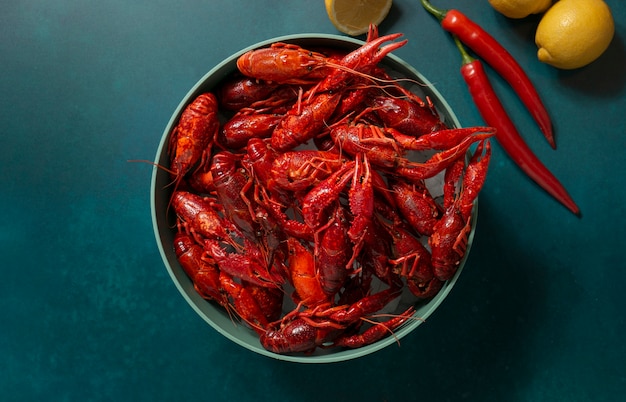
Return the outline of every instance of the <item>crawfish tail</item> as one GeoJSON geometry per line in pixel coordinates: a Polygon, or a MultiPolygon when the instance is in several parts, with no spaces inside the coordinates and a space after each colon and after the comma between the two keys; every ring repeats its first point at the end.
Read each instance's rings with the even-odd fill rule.
{"type": "Polygon", "coordinates": [[[182,178],[201,158],[203,154],[216,136],[219,129],[219,121],[217,117],[218,103],[216,96],[212,93],[205,93],[200,95],[187,106],[182,113],[179,121],[169,140],[169,153],[171,160],[171,169],[178,179],[182,178]]]}

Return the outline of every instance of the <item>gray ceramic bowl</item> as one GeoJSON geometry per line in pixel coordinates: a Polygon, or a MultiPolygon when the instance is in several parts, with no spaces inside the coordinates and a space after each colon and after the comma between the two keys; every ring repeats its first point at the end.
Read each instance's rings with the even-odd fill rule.
{"type": "MultiPolygon", "coordinates": [[[[390,336],[370,345],[356,349],[317,349],[313,354],[281,355],[268,351],[261,346],[257,334],[240,323],[234,323],[226,312],[220,307],[202,298],[195,290],[191,281],[178,263],[173,247],[174,230],[173,229],[172,214],[166,214],[166,210],[171,193],[169,174],[164,170],[155,168],[152,175],[151,190],[151,207],[153,226],[156,239],[163,261],[174,283],[182,295],[197,313],[201,317],[218,332],[234,342],[256,353],[282,360],[305,363],[323,363],[345,361],[372,353],[394,344],[414,330],[432,314],[447,296],[458,279],[468,255],[473,236],[477,210],[474,206],[468,249],[461,265],[452,279],[446,282],[440,292],[433,299],[415,304],[414,320],[410,320],[394,332],[396,336],[390,336]]],[[[216,66],[197,82],[184,97],[173,114],[163,133],[156,155],[155,162],[161,166],[168,166],[167,145],[170,134],[177,123],[184,108],[200,94],[214,89],[227,77],[236,71],[236,61],[239,56],[252,49],[265,47],[275,42],[293,43],[305,47],[330,47],[350,51],[363,44],[362,41],[342,36],[322,34],[300,34],[273,38],[253,45],[234,54],[216,66]]],[[[449,127],[461,127],[450,106],[428,80],[412,67],[396,56],[390,54],[382,64],[388,69],[424,84],[410,88],[420,96],[430,98],[439,112],[442,119],[449,127]]],[[[396,313],[403,312],[406,306],[398,305],[396,313]]]]}

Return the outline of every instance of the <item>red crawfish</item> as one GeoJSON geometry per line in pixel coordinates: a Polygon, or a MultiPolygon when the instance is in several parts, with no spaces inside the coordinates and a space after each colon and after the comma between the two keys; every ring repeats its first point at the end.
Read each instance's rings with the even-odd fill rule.
{"type": "Polygon", "coordinates": [[[220,291],[221,287],[219,277],[220,273],[215,264],[204,259],[204,251],[202,247],[194,241],[190,235],[182,231],[178,231],[174,238],[174,248],[178,261],[183,269],[192,281],[197,292],[203,297],[217,302],[222,306],[227,307],[228,301],[223,293],[220,291]]]}
{"type": "Polygon", "coordinates": [[[254,180],[263,188],[269,191],[274,191],[275,185],[271,172],[272,166],[274,161],[280,154],[275,151],[270,145],[268,140],[257,138],[253,138],[248,141],[246,148],[246,154],[242,160],[242,163],[252,172],[254,180]]]}
{"type": "Polygon", "coordinates": [[[345,88],[353,77],[371,73],[386,56],[393,51],[398,49],[403,46],[408,42],[406,39],[398,42],[391,42],[403,36],[401,33],[395,33],[372,39],[346,55],[338,62],[338,66],[317,85],[311,90],[316,91],[336,91],[345,88]],[[385,42],[390,42],[384,46],[385,42]]]}
{"type": "Polygon", "coordinates": [[[399,38],[402,34],[392,34],[378,38],[367,43],[348,54],[337,63],[338,67],[329,74],[313,88],[303,102],[299,102],[293,106],[276,128],[272,135],[272,146],[280,151],[291,149],[312,139],[328,124],[339,103],[344,89],[349,84],[351,76],[356,72],[367,72],[374,68],[390,52],[406,44],[406,40],[381,46],[386,42],[399,38]]]}
{"type": "Polygon", "coordinates": [[[266,138],[270,137],[274,129],[282,119],[284,115],[272,113],[254,113],[241,113],[234,116],[223,125],[219,133],[218,142],[228,148],[236,150],[245,147],[251,138],[266,138]]]}
{"type": "MultiPolygon", "coordinates": [[[[484,183],[491,153],[489,141],[479,143],[463,175],[461,189],[452,202],[443,202],[446,208],[442,218],[435,225],[433,234],[429,239],[429,244],[431,248],[433,269],[436,277],[443,281],[450,279],[456,271],[467,249],[468,237],[471,229],[470,222],[473,203],[484,183]]],[[[457,169],[451,169],[455,176],[459,174],[457,169]]],[[[445,181],[454,181],[455,178],[446,177],[445,181]]]]}
{"type": "Polygon", "coordinates": [[[417,182],[410,183],[400,179],[393,179],[390,185],[391,192],[400,213],[413,228],[419,233],[423,235],[432,235],[434,226],[442,214],[442,208],[434,199],[425,185],[421,182],[417,182]]]}
{"type": "Polygon", "coordinates": [[[202,159],[203,155],[208,156],[210,153],[210,148],[219,130],[219,121],[217,116],[218,110],[218,102],[216,96],[212,93],[203,93],[193,100],[183,111],[178,123],[172,132],[169,139],[170,170],[178,181],[198,163],[202,159]]]}
{"type": "Polygon", "coordinates": [[[225,216],[248,236],[254,237],[258,228],[255,218],[255,214],[253,202],[245,192],[250,188],[252,179],[249,174],[240,162],[240,158],[234,154],[227,151],[222,151],[215,154],[212,159],[211,170],[214,185],[216,189],[218,201],[223,208],[225,216]]]}
{"type": "Polygon", "coordinates": [[[271,143],[274,148],[279,151],[285,151],[291,149],[312,139],[328,124],[330,118],[333,114],[341,98],[341,92],[324,92],[314,96],[309,100],[300,102],[289,111],[286,114],[276,127],[272,133],[271,139],[271,143]]]}
{"type": "Polygon", "coordinates": [[[220,285],[223,292],[227,294],[235,312],[242,319],[254,330],[260,335],[265,332],[264,328],[267,328],[271,322],[276,321],[280,316],[282,308],[282,290],[275,288],[270,288],[262,286],[257,286],[245,281],[238,282],[230,275],[224,272],[220,272],[220,285]]]}
{"type": "Polygon", "coordinates": [[[413,100],[384,96],[379,96],[371,100],[372,108],[385,126],[393,128],[407,135],[418,137],[422,135],[447,128],[445,124],[440,119],[434,108],[419,104],[413,100]]]}
{"type": "Polygon", "coordinates": [[[215,198],[208,197],[204,197],[185,191],[175,191],[172,196],[171,202],[172,206],[178,217],[187,230],[194,235],[198,235],[204,238],[219,240],[227,242],[234,247],[238,247],[239,243],[236,239],[244,236],[237,227],[228,220],[223,218],[219,213],[221,209],[215,198]]]}
{"type": "Polygon", "coordinates": [[[286,214],[286,210],[291,208],[294,202],[293,195],[284,191],[276,182],[272,173],[273,162],[282,155],[276,152],[265,140],[253,138],[249,142],[247,148],[247,154],[242,161],[252,173],[254,184],[253,196],[255,203],[266,213],[256,210],[256,217],[262,226],[278,226],[288,235],[304,240],[313,240],[313,231],[306,224],[290,217],[286,214]]]}
{"type": "Polygon", "coordinates": [[[374,190],[372,182],[372,175],[370,165],[367,160],[367,156],[363,154],[356,154],[354,170],[352,177],[352,182],[348,193],[350,210],[353,217],[348,234],[349,238],[356,244],[359,250],[362,243],[364,234],[368,229],[373,216],[374,206],[374,190]]]}
{"type": "Polygon", "coordinates": [[[328,209],[339,200],[339,196],[347,184],[351,181],[354,171],[355,161],[349,161],[341,168],[322,181],[305,195],[302,201],[302,209],[304,221],[312,229],[317,230],[323,226],[328,220],[328,209]]]}
{"type": "Polygon", "coordinates": [[[266,48],[257,49],[249,51],[238,58],[237,62],[237,66],[240,72],[246,76],[271,82],[279,83],[300,84],[308,84],[317,81],[328,72],[321,70],[327,63],[327,58],[323,54],[305,49],[296,45],[277,42],[266,48]]]}
{"type": "Polygon", "coordinates": [[[217,92],[220,106],[227,110],[236,111],[245,108],[250,107],[253,103],[265,100],[273,92],[277,89],[278,84],[272,83],[268,83],[264,81],[248,77],[237,77],[229,80],[222,85],[217,92]]]}
{"type": "Polygon", "coordinates": [[[279,288],[284,282],[284,271],[274,269],[275,264],[269,265],[257,246],[244,238],[244,245],[241,252],[230,252],[218,241],[211,239],[204,240],[204,248],[207,254],[216,261],[217,265],[221,272],[225,272],[232,276],[258,286],[274,288],[279,288]]]}
{"type": "Polygon", "coordinates": [[[263,347],[272,352],[281,354],[299,352],[312,353],[317,347],[337,347],[358,348],[375,342],[388,335],[411,318],[412,309],[409,309],[399,316],[384,322],[377,323],[360,334],[346,332],[347,328],[338,328],[328,324],[322,320],[318,323],[311,319],[296,318],[281,325],[261,333],[260,340],[263,347]]]}
{"type": "Polygon", "coordinates": [[[407,229],[402,227],[404,225],[393,224],[388,227],[389,232],[393,238],[394,258],[388,262],[394,267],[393,271],[402,277],[406,278],[407,286],[413,295],[420,299],[428,299],[434,297],[439,291],[443,285],[443,282],[434,276],[431,255],[428,249],[407,229]]]}
{"type": "Polygon", "coordinates": [[[376,313],[400,294],[399,289],[388,289],[373,295],[364,297],[357,302],[350,305],[329,307],[328,309],[318,308],[287,315],[275,327],[271,327],[265,333],[261,333],[260,340],[262,344],[266,349],[276,353],[311,352],[318,347],[342,347],[355,348],[376,342],[393,331],[410,319],[414,311],[413,307],[408,308],[405,312],[384,322],[375,323],[361,334],[355,334],[363,320],[368,316],[376,313]]]}
{"type": "Polygon", "coordinates": [[[348,265],[352,255],[350,240],[348,236],[348,223],[344,213],[343,207],[337,205],[331,221],[323,231],[319,237],[319,243],[316,247],[315,257],[315,266],[319,276],[319,282],[324,293],[332,298],[341,290],[352,271],[348,265]]]}
{"type": "Polygon", "coordinates": [[[288,250],[288,264],[291,277],[291,282],[295,290],[294,298],[297,303],[304,306],[313,307],[331,302],[330,297],[323,291],[315,265],[315,259],[311,250],[295,238],[292,237],[287,240],[288,250]]]}
{"type": "Polygon", "coordinates": [[[412,181],[420,181],[434,176],[465,155],[465,153],[473,143],[492,137],[495,133],[492,128],[473,129],[469,130],[459,129],[464,135],[462,140],[455,145],[441,152],[435,154],[423,163],[410,161],[404,155],[406,150],[394,138],[386,136],[382,128],[373,125],[361,123],[354,124],[348,123],[340,123],[331,127],[330,135],[345,153],[354,156],[360,154],[366,155],[371,164],[383,170],[388,171],[412,181]]]}
{"type": "Polygon", "coordinates": [[[288,151],[276,156],[271,167],[271,176],[274,183],[283,189],[296,192],[305,190],[314,186],[337,170],[342,167],[347,159],[333,151],[301,150],[299,151],[288,151]]]}

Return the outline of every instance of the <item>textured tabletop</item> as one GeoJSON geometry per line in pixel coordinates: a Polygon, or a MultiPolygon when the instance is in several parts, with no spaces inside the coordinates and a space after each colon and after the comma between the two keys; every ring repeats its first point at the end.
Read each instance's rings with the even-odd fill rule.
{"type": "MultiPolygon", "coordinates": [[[[202,76],[226,57],[256,42],[283,35],[310,32],[339,34],[328,20],[322,0],[283,1],[144,1],[5,0],[0,7],[0,116],[2,121],[0,155],[0,247],[4,275],[0,284],[0,387],[3,401],[109,401],[113,400],[310,401],[322,399],[348,401],[555,401],[609,401],[626,392],[625,306],[626,265],[624,261],[626,141],[624,119],[626,108],[626,1],[608,0],[616,22],[616,36],[606,53],[596,62],[579,70],[559,71],[537,61],[533,34],[540,17],[512,21],[494,12],[485,1],[432,1],[437,7],[459,8],[497,37],[530,74],[553,118],[558,149],[552,150],[507,84],[488,68],[493,85],[530,147],[562,182],[581,208],[582,217],[574,216],[529,180],[494,141],[492,164],[480,199],[476,235],[465,269],[449,296],[432,316],[398,344],[352,362],[312,365],[289,363],[252,353],[221,336],[198,316],[173,285],[159,253],[152,229],[149,192],[153,166],[128,160],[153,160],[165,126],[182,98],[202,76]]],[[[450,38],[416,0],[395,0],[390,14],[380,27],[381,33],[402,32],[410,42],[395,54],[415,66],[442,93],[464,126],[483,124],[459,73],[460,57],[450,38]]]]}

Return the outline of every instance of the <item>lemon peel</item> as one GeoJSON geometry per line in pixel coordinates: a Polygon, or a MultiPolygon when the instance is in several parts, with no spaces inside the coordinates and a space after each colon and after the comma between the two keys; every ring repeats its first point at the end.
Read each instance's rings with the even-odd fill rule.
{"type": "Polygon", "coordinates": [[[331,22],[339,31],[352,36],[356,36],[367,32],[369,28],[370,24],[379,25],[385,18],[388,14],[392,4],[392,0],[325,0],[325,5],[328,16],[331,22]]]}
{"type": "Polygon", "coordinates": [[[535,41],[538,48],[537,57],[542,62],[561,69],[576,69],[587,65],[594,61],[605,52],[613,38],[615,29],[613,16],[608,5],[603,0],[559,0],[543,16],[536,30],[535,41]]]}
{"type": "Polygon", "coordinates": [[[547,10],[552,4],[552,0],[488,0],[491,6],[497,11],[509,18],[517,19],[524,18],[532,14],[538,14],[547,10]]]}

